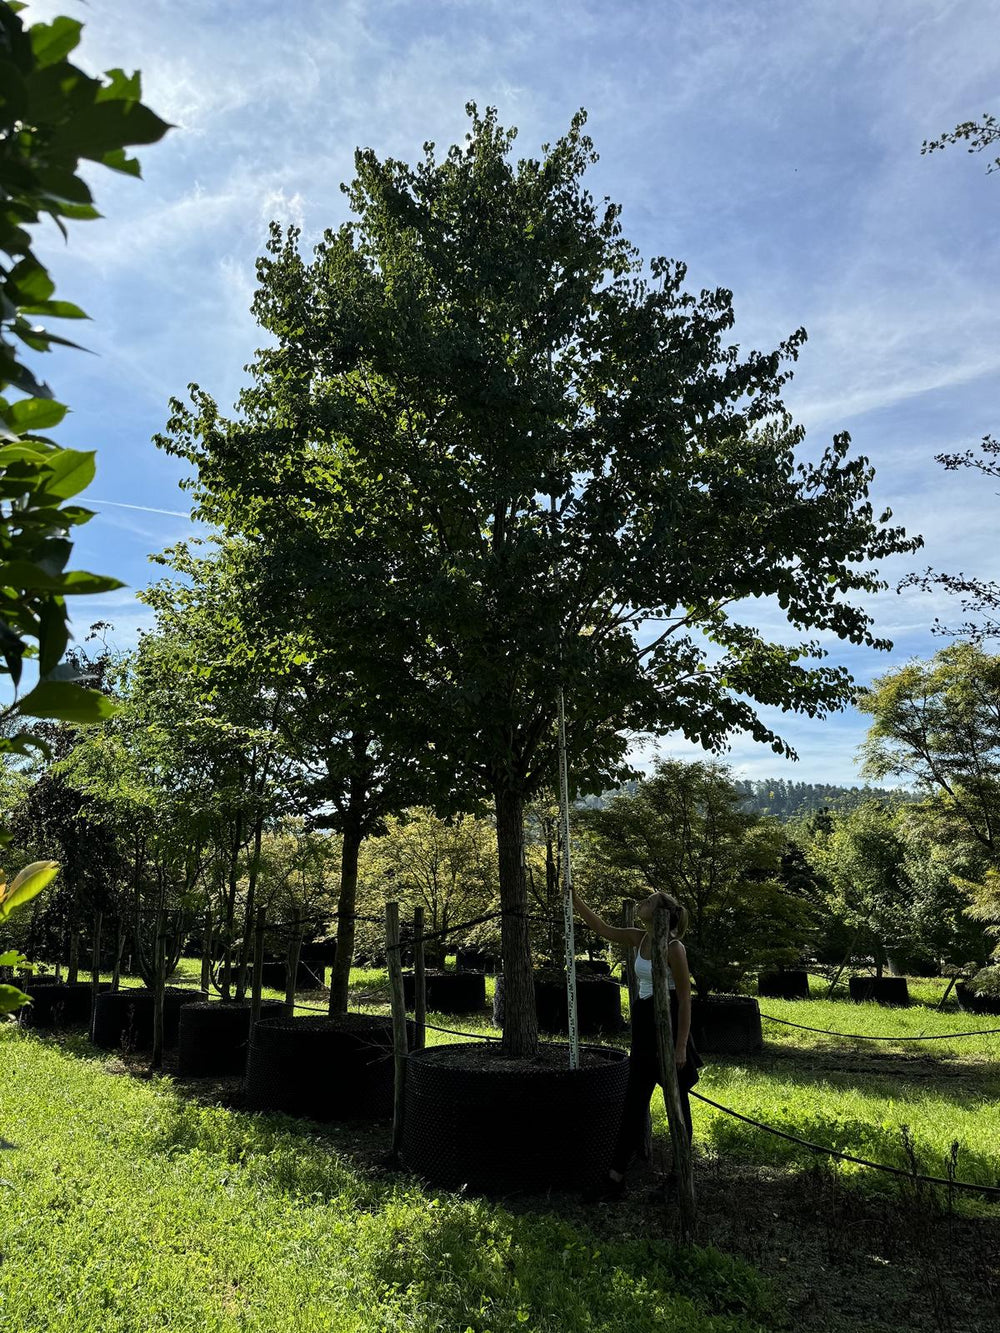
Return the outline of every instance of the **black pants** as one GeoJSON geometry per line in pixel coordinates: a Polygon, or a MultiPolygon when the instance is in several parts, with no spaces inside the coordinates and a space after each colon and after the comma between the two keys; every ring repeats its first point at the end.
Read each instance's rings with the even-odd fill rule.
{"type": "MultiPolygon", "coordinates": [[[[611,1165],[616,1172],[624,1173],[635,1153],[641,1148],[645,1132],[646,1116],[655,1086],[662,1082],[655,1028],[654,1002],[651,998],[636,1001],[632,1011],[632,1033],[628,1080],[621,1123],[611,1165]]],[[[689,1036],[687,1044],[687,1059],[684,1067],[678,1071],[681,1108],[689,1138],[693,1135],[688,1091],[698,1080],[698,1070],[703,1063],[689,1036]]],[[[671,1022],[676,1033],[678,1007],[675,993],[671,992],[671,1022]]]]}

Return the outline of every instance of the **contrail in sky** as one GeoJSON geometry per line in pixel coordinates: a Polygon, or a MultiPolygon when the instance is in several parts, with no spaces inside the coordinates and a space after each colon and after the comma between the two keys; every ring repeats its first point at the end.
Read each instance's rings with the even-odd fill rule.
{"type": "Polygon", "coordinates": [[[127,508],[132,510],[190,519],[190,513],[182,511],[175,511],[159,508],[98,499],[88,496],[83,496],[84,504],[89,503],[101,505],[108,505],[127,508]]]}

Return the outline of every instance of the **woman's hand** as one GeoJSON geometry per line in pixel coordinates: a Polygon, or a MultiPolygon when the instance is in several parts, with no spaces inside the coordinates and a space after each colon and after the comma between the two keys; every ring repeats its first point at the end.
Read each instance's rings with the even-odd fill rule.
{"type": "Polygon", "coordinates": [[[678,1070],[683,1069],[687,1062],[687,1052],[686,1043],[682,1046],[678,1044],[675,1048],[675,1064],[678,1070]]]}

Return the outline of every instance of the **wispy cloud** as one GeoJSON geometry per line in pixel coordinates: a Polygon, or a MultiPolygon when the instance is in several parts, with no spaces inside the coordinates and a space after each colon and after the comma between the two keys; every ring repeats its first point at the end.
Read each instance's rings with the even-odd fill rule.
{"type": "MultiPolygon", "coordinates": [[[[74,409],[65,438],[100,445],[101,478],[114,477],[115,509],[150,514],[149,545],[159,545],[155,520],[187,517],[161,506],[180,469],[153,451],[149,437],[163,428],[168,398],[197,380],[229,408],[262,336],[248,311],[269,219],[301,226],[305,248],[347,215],[339,184],[350,177],[358,144],[413,161],[428,138],[443,148],[465,132],[465,100],[498,105],[502,121],[520,125],[519,152],[531,154],[563,132],[575,108],[586,105],[600,157],[590,187],[622,202],[624,227],[646,255],[669,254],[688,261],[693,289],[721,284],[734,290],[740,343],[768,349],[802,323],[810,332],[787,401],[809,430],[808,452],[845,426],[876,467],[875,500],[927,541],[920,555],[886,565],[889,583],[925,564],[996,578],[998,497],[973,474],[942,474],[933,453],[970,444],[1000,422],[996,384],[1000,363],[1000,233],[995,226],[1000,180],[959,150],[922,159],[921,140],[1000,101],[996,4],[927,0],[880,6],[865,0],[806,6],[799,0],[716,0],[667,6],[650,0],[446,0],[416,6],[411,0],[148,0],[33,0],[29,18],[68,12],[85,21],[83,59],[89,68],[142,67],[146,100],[177,126],[163,143],[142,151],[143,183],[90,170],[104,220],[74,228],[68,248],[54,237],[48,250],[60,292],[95,316],[86,338],[100,357],[53,356],[52,381],[74,409]]],[[[950,609],[944,595],[889,591],[866,603],[898,647],[889,659],[825,638],[832,657],[863,679],[912,653],[934,652],[930,623],[950,609]]],[[[864,719],[847,715],[821,725],[790,717],[786,727],[807,763],[848,779],[864,719]]],[[[81,535],[81,558],[140,582],[139,539],[105,514],[81,535]]],[[[747,609],[767,634],[794,638],[777,609],[762,603],[747,609]]],[[[746,766],[778,762],[736,738],[733,759],[746,766]]]]}

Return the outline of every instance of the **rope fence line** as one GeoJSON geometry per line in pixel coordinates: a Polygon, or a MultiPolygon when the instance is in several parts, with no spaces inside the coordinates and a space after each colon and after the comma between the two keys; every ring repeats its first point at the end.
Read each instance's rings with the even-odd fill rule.
{"type": "Polygon", "coordinates": [[[818,1154],[823,1154],[912,1181],[944,1186],[950,1189],[957,1189],[1000,1197],[1000,1186],[989,1186],[918,1173],[886,1164],[873,1162],[823,1145],[814,1143],[756,1120],[690,1089],[688,1094],[720,1111],[767,1133],[804,1147],[818,1154]]]}
{"type": "Polygon", "coordinates": [[[929,1034],[925,1035],[902,1034],[895,1036],[874,1035],[851,1033],[845,1033],[811,1027],[761,1013],[761,1019],[810,1032],[855,1040],[878,1041],[912,1041],[949,1040],[955,1038],[979,1035],[1000,1035],[1000,1028],[996,1029],[973,1030],[959,1033],[929,1034]]]}

